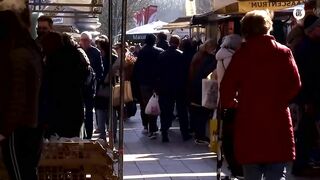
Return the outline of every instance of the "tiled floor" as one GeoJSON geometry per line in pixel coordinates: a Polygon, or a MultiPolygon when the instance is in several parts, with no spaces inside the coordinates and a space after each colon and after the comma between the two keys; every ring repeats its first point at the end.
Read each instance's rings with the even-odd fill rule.
{"type": "MultiPolygon", "coordinates": [[[[142,128],[139,116],[136,116],[125,122],[125,138],[124,179],[134,179],[157,180],[212,180],[216,179],[216,175],[215,171],[216,167],[216,158],[215,154],[211,153],[210,154],[207,146],[203,146],[195,145],[193,141],[183,142],[180,135],[179,129],[175,127],[169,132],[170,143],[162,143],[160,134],[156,140],[151,140],[146,136],[141,133],[142,128]]],[[[289,177],[286,179],[295,180],[312,180],[309,178],[297,178],[289,177]]],[[[228,173],[227,169],[223,168],[224,172],[228,173]]],[[[314,179],[320,179],[320,177],[314,179]]]]}

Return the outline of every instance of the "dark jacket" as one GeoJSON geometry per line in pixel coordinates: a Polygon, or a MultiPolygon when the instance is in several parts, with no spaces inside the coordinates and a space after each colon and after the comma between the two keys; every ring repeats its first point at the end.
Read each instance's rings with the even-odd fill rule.
{"type": "Polygon", "coordinates": [[[42,77],[42,60],[40,52],[36,44],[29,34],[25,34],[28,36],[23,37],[19,37],[8,54],[8,56],[4,58],[3,54],[8,52],[1,52],[2,56],[0,64],[0,85],[1,83],[0,92],[0,133],[7,137],[17,128],[22,127],[36,127],[38,123],[39,94],[42,77]]]}
{"type": "Polygon", "coordinates": [[[187,64],[183,57],[182,51],[179,50],[172,46],[170,46],[167,50],[160,54],[159,59],[159,63],[158,74],[159,72],[158,90],[160,94],[171,94],[175,95],[175,94],[183,92],[186,88],[187,70],[186,68],[187,64]]]}
{"type": "Polygon", "coordinates": [[[159,40],[158,44],[157,42],[157,47],[162,48],[160,49],[167,50],[169,48],[169,44],[167,40],[159,40]]]}
{"type": "Polygon", "coordinates": [[[86,50],[85,51],[87,55],[89,58],[91,67],[92,67],[96,75],[95,77],[99,83],[102,79],[103,81],[104,69],[102,59],[100,51],[96,48],[92,46],[86,50]]]}
{"type": "Polygon", "coordinates": [[[300,74],[302,83],[302,88],[299,94],[297,99],[297,103],[302,104],[313,104],[320,108],[320,70],[319,72],[320,64],[320,52],[319,54],[320,47],[320,43],[312,41],[309,37],[305,37],[297,46],[295,50],[295,57],[300,74]]]}
{"type": "MultiPolygon", "coordinates": [[[[98,109],[107,109],[108,107],[108,102],[109,104],[108,98],[104,97],[102,97],[96,96],[95,99],[95,108],[98,109]]],[[[102,57],[104,68],[103,79],[104,81],[107,76],[109,72],[109,62],[107,57],[102,57]]],[[[106,86],[110,87],[102,81],[97,85],[100,86],[106,86]]],[[[117,57],[118,56],[113,55],[112,62],[113,64],[116,61],[117,57]]]]}
{"type": "Polygon", "coordinates": [[[134,79],[134,83],[139,86],[146,86],[154,88],[156,83],[157,78],[157,74],[156,72],[158,68],[158,57],[163,50],[159,48],[152,46],[145,45],[141,50],[138,55],[138,57],[134,67],[133,73],[134,79]]]}
{"type": "Polygon", "coordinates": [[[202,79],[208,78],[206,77],[215,70],[217,65],[217,61],[214,55],[206,53],[202,54],[194,57],[192,61],[190,66],[189,83],[189,95],[188,97],[190,102],[199,105],[201,105],[202,97],[202,79]]]}
{"type": "Polygon", "coordinates": [[[76,131],[74,129],[80,129],[84,117],[83,113],[83,93],[82,89],[84,80],[83,79],[84,75],[86,72],[82,65],[80,54],[77,48],[67,48],[65,47],[60,49],[51,55],[47,55],[47,62],[45,70],[46,91],[46,99],[47,109],[46,120],[49,125],[49,133],[56,133],[63,137],[74,137],[80,134],[69,134],[76,131]]]}

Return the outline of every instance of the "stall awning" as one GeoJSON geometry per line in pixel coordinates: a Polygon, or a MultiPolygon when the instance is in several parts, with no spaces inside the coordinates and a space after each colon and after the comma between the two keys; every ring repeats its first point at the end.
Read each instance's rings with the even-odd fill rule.
{"type": "Polygon", "coordinates": [[[141,26],[131,29],[126,32],[127,35],[131,35],[144,34],[156,34],[162,32],[167,33],[169,32],[164,30],[160,30],[158,29],[162,29],[163,26],[168,24],[168,23],[160,21],[157,21],[141,26]]]}
{"type": "Polygon", "coordinates": [[[245,13],[254,10],[263,10],[268,9],[274,11],[282,10],[288,8],[296,6],[303,3],[305,1],[301,0],[214,0],[213,7],[215,13],[220,14],[226,14],[245,13]]]}
{"type": "Polygon", "coordinates": [[[192,17],[193,16],[186,16],[184,17],[180,17],[175,20],[171,22],[166,25],[165,25],[160,29],[165,29],[172,30],[179,29],[190,28],[192,17]]]}
{"type": "Polygon", "coordinates": [[[103,5],[103,0],[53,0],[49,1],[35,0],[28,0],[30,8],[33,12],[40,12],[53,17],[59,16],[60,17],[68,17],[77,15],[76,16],[78,17],[80,15],[89,17],[90,16],[94,15],[101,14],[103,5]]]}

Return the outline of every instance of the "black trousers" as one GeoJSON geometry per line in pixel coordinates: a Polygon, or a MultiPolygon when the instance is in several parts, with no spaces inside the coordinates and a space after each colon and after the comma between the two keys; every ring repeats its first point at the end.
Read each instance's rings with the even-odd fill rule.
{"type": "Polygon", "coordinates": [[[11,180],[38,180],[37,172],[37,168],[41,155],[42,148],[43,142],[43,130],[36,128],[21,128],[13,132],[11,136],[6,139],[2,144],[2,150],[4,162],[6,166],[11,180]]]}
{"type": "Polygon", "coordinates": [[[154,116],[145,114],[145,109],[147,105],[150,98],[152,97],[153,93],[153,89],[152,87],[144,86],[140,86],[140,97],[141,97],[139,101],[140,101],[141,115],[142,123],[144,127],[148,129],[149,132],[156,132],[158,131],[157,120],[157,116],[154,116]]]}
{"type": "Polygon", "coordinates": [[[206,125],[208,122],[210,118],[211,111],[203,107],[199,106],[190,105],[189,109],[190,117],[190,121],[192,122],[195,134],[195,138],[198,139],[205,140],[203,139],[208,139],[208,137],[206,137],[206,125]]]}
{"type": "Polygon", "coordinates": [[[188,135],[189,129],[188,109],[187,105],[187,101],[185,96],[180,94],[180,95],[171,94],[167,94],[163,95],[159,95],[159,103],[161,111],[161,116],[160,114],[161,122],[161,129],[162,133],[167,133],[167,132],[171,126],[174,119],[175,118],[174,113],[174,109],[175,105],[176,105],[179,122],[180,126],[180,130],[183,136],[188,135]]]}
{"type": "Polygon", "coordinates": [[[90,139],[92,138],[93,130],[93,120],[94,98],[94,92],[92,92],[89,90],[85,90],[84,95],[85,114],[85,118],[84,123],[85,123],[86,139],[90,139]]]}

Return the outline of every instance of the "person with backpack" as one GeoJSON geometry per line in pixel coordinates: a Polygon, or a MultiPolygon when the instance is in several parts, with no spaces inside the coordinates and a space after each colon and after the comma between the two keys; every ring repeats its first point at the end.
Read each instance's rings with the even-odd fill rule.
{"type": "Polygon", "coordinates": [[[220,85],[220,97],[222,110],[227,109],[234,109],[235,118],[233,119],[234,133],[234,150],[236,159],[243,167],[245,180],[255,180],[263,178],[275,180],[286,179],[286,170],[288,163],[294,160],[295,156],[295,146],[292,123],[288,106],[300,90],[301,85],[300,78],[296,64],[290,49],[276,41],[270,34],[273,24],[271,15],[268,11],[260,10],[256,10],[247,13],[241,21],[241,26],[242,34],[246,41],[236,52],[233,56],[220,85]]]}
{"type": "Polygon", "coordinates": [[[6,167],[10,179],[16,180],[20,179],[27,180],[37,180],[37,168],[40,158],[43,140],[43,130],[38,119],[39,95],[42,79],[42,73],[43,71],[41,53],[36,43],[32,38],[29,31],[31,23],[29,10],[23,0],[21,4],[11,4],[13,1],[0,1],[0,55],[1,53],[0,65],[0,147],[2,151],[3,161],[6,167]]]}

